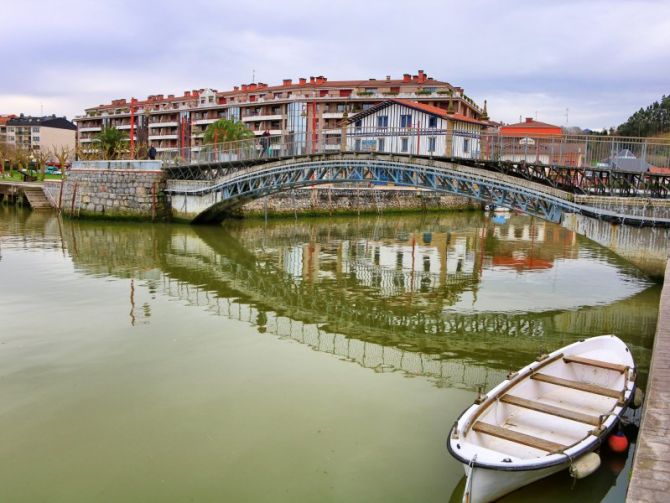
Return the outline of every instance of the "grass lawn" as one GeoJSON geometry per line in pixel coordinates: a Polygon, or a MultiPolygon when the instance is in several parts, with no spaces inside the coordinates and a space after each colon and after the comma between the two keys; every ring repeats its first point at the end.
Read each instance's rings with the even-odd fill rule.
{"type": "MultiPolygon", "coordinates": [[[[21,173],[15,170],[13,173],[13,176],[10,177],[9,171],[5,171],[0,177],[0,181],[16,181],[21,182],[23,181],[23,177],[21,173]]],[[[50,174],[46,174],[45,177],[46,180],[61,180],[61,175],[50,174]]]]}

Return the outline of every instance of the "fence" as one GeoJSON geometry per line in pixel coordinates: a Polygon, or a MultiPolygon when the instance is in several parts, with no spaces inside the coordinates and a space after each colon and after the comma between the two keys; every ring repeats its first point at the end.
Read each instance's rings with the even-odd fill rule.
{"type": "Polygon", "coordinates": [[[653,141],[643,138],[637,138],[585,135],[539,136],[506,136],[496,133],[477,133],[462,131],[450,131],[433,128],[380,128],[366,129],[350,127],[346,129],[333,129],[308,132],[300,137],[291,133],[268,137],[259,137],[237,141],[166,150],[159,153],[159,158],[171,165],[196,164],[215,162],[230,162],[315,154],[324,154],[342,152],[376,152],[380,153],[454,158],[484,161],[502,161],[540,165],[613,170],[640,173],[646,172],[670,174],[670,142],[653,141]]]}

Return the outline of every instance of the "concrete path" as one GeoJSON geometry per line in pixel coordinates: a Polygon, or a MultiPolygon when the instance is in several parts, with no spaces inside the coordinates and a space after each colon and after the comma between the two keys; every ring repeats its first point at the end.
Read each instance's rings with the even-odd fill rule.
{"type": "Polygon", "coordinates": [[[670,259],[666,268],[664,287],[660,302],[658,324],[654,344],[641,428],[639,433],[632,474],[627,496],[627,502],[670,502],[670,259]]]}

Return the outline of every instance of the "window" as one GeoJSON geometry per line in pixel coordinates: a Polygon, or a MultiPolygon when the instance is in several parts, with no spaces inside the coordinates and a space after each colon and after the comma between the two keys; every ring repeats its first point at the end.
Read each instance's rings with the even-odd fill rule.
{"type": "Polygon", "coordinates": [[[359,139],[355,140],[354,150],[356,151],[360,151],[361,149],[361,141],[362,140],[359,139]]]}
{"type": "Polygon", "coordinates": [[[401,152],[408,152],[409,143],[408,138],[401,138],[401,152]]]}
{"type": "Polygon", "coordinates": [[[357,120],[356,122],[355,120],[355,128],[357,129],[361,129],[362,125],[362,121],[361,120],[357,120]]]}
{"type": "Polygon", "coordinates": [[[33,136],[32,139],[33,142],[38,142],[40,141],[40,137],[38,136],[33,136]]]}
{"type": "Polygon", "coordinates": [[[464,153],[469,153],[470,147],[470,139],[464,139],[463,144],[463,149],[464,153]]]}
{"type": "Polygon", "coordinates": [[[39,133],[40,129],[39,127],[32,127],[32,132],[34,132],[39,133]]]}
{"type": "Polygon", "coordinates": [[[434,117],[429,117],[428,126],[430,128],[436,128],[437,126],[437,117],[436,117],[432,116],[434,117]]]}
{"type": "Polygon", "coordinates": [[[380,152],[384,152],[385,150],[385,139],[383,138],[379,138],[378,141],[377,150],[380,152]]]}
{"type": "Polygon", "coordinates": [[[378,116],[377,119],[377,127],[382,128],[387,128],[388,126],[388,116],[386,115],[382,116],[378,116]]]}
{"type": "Polygon", "coordinates": [[[435,152],[436,148],[436,138],[434,137],[429,137],[428,140],[428,152],[432,153],[435,152]]]}
{"type": "Polygon", "coordinates": [[[412,125],[412,116],[409,114],[402,114],[400,117],[400,127],[407,128],[411,127],[412,125]]]}

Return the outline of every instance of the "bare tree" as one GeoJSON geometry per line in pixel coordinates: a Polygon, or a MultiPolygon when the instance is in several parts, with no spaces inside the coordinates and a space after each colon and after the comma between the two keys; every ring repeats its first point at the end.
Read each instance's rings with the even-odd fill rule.
{"type": "Polygon", "coordinates": [[[62,145],[58,147],[54,147],[53,151],[53,155],[57,160],[59,164],[61,171],[62,176],[62,180],[65,181],[66,177],[66,166],[74,152],[66,145],[62,145]]]}
{"type": "Polygon", "coordinates": [[[22,173],[26,176],[30,176],[29,167],[30,169],[30,159],[31,153],[29,150],[22,148],[17,148],[14,153],[14,158],[17,166],[22,173]]]}
{"type": "Polygon", "coordinates": [[[39,180],[42,181],[45,179],[45,173],[46,165],[49,160],[51,156],[49,151],[38,150],[34,150],[32,154],[37,164],[39,171],[39,180]]]}

